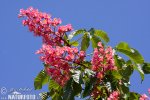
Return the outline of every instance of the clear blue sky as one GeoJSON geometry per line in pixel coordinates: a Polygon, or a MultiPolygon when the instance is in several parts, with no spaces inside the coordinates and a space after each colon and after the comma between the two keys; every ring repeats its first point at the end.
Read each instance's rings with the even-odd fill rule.
{"type": "MultiPolygon", "coordinates": [[[[26,8],[30,6],[37,8],[41,11],[46,12],[51,14],[55,17],[59,17],[63,20],[63,24],[71,23],[75,29],[84,28],[88,29],[92,27],[99,29],[105,30],[108,34],[111,40],[109,45],[115,46],[118,42],[122,41],[126,41],[133,47],[139,50],[139,51],[144,57],[146,61],[150,62],[150,31],[150,0],[1,0],[0,3],[0,87],[4,86],[8,88],[19,88],[28,87],[33,88],[33,82],[34,78],[43,67],[37,55],[34,54],[36,50],[41,47],[41,39],[33,37],[33,34],[28,31],[27,27],[23,27],[21,23],[21,19],[17,18],[20,8],[26,8]]],[[[148,88],[150,88],[150,75],[146,75],[145,80],[141,85],[140,82],[140,78],[139,74],[135,72],[131,79],[131,91],[136,91],[140,93],[146,93],[148,88]]]]}

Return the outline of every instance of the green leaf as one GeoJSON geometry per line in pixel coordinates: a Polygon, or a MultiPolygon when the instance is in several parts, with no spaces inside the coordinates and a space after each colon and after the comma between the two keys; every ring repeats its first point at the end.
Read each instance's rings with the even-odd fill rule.
{"type": "Polygon", "coordinates": [[[130,91],[128,100],[139,100],[140,94],[132,92],[131,93],[130,91]]]}
{"type": "Polygon", "coordinates": [[[93,48],[97,48],[98,46],[98,42],[102,41],[99,39],[101,38],[96,37],[98,36],[93,35],[91,39],[92,45],[93,48]]]}
{"type": "Polygon", "coordinates": [[[87,47],[88,48],[90,44],[90,39],[88,33],[85,33],[83,36],[83,38],[81,42],[81,50],[86,51],[87,47]]]}
{"type": "Polygon", "coordinates": [[[121,85],[122,90],[124,94],[129,93],[129,87],[124,85],[121,85]]]}
{"type": "Polygon", "coordinates": [[[75,82],[73,82],[73,87],[74,95],[79,95],[81,93],[82,89],[81,84],[79,84],[75,82]]]}
{"type": "Polygon", "coordinates": [[[114,55],[115,65],[120,69],[122,69],[122,67],[125,63],[124,59],[120,58],[118,55],[114,55]]]}
{"type": "Polygon", "coordinates": [[[85,33],[87,31],[84,29],[80,29],[76,31],[75,32],[74,36],[78,36],[77,35],[85,33]]]}
{"type": "Polygon", "coordinates": [[[122,77],[119,73],[118,71],[113,71],[111,72],[114,77],[114,78],[119,80],[123,78],[122,77]]]}
{"type": "Polygon", "coordinates": [[[141,83],[144,79],[144,73],[142,69],[142,66],[139,64],[135,64],[134,69],[137,70],[140,74],[142,80],[141,83]]]}
{"type": "Polygon", "coordinates": [[[91,76],[90,80],[85,82],[85,88],[82,94],[82,98],[84,98],[90,95],[91,92],[94,84],[95,84],[96,80],[96,78],[92,77],[91,76]]]}
{"type": "Polygon", "coordinates": [[[132,52],[131,51],[131,48],[129,46],[126,42],[120,42],[117,46],[118,49],[122,49],[128,51],[132,52]]]}
{"type": "Polygon", "coordinates": [[[53,99],[51,100],[62,100],[61,95],[62,95],[61,91],[62,93],[62,88],[58,83],[51,79],[50,80],[49,85],[48,89],[49,88],[51,98],[53,99]]]}
{"type": "Polygon", "coordinates": [[[125,70],[122,70],[122,76],[125,78],[127,78],[125,79],[129,81],[130,77],[132,74],[134,70],[134,68],[133,67],[129,65],[129,66],[126,67],[125,70]]]}
{"type": "Polygon", "coordinates": [[[71,41],[69,44],[73,46],[78,46],[80,44],[76,41],[71,41]]]}
{"type": "Polygon", "coordinates": [[[95,35],[98,36],[107,43],[108,41],[109,43],[109,36],[108,38],[107,33],[101,30],[95,30],[95,35]]]}
{"type": "Polygon", "coordinates": [[[136,50],[132,48],[130,48],[130,46],[125,42],[121,42],[116,46],[116,50],[126,55],[127,56],[133,61],[138,64],[142,64],[144,61],[144,59],[140,53],[136,50]]]}
{"type": "Polygon", "coordinates": [[[71,40],[73,37],[78,35],[81,34],[85,33],[87,31],[84,29],[81,29],[77,30],[73,32],[68,35],[68,39],[71,40]]]}
{"type": "Polygon", "coordinates": [[[73,88],[72,84],[73,86],[73,79],[71,78],[67,83],[64,89],[64,91],[63,100],[75,100],[74,97],[74,93],[73,88]]]}
{"type": "Polygon", "coordinates": [[[61,88],[59,84],[54,81],[55,80],[50,79],[49,86],[49,91],[53,90],[51,89],[57,90],[61,88]]]}
{"type": "Polygon", "coordinates": [[[108,41],[109,43],[109,36],[108,38],[107,33],[101,30],[96,30],[93,28],[92,27],[89,31],[92,36],[94,35],[99,37],[104,41],[107,43],[108,41]]]}
{"type": "Polygon", "coordinates": [[[35,90],[43,88],[41,87],[46,84],[47,82],[48,84],[49,77],[45,71],[46,70],[44,70],[40,71],[40,72],[34,80],[34,86],[35,90]]]}
{"type": "Polygon", "coordinates": [[[150,74],[150,63],[144,63],[143,67],[142,68],[145,74],[150,74]]]}

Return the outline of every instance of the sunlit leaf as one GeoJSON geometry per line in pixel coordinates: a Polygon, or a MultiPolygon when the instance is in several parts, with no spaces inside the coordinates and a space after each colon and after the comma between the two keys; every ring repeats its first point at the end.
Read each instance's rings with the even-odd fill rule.
{"type": "Polygon", "coordinates": [[[126,55],[127,56],[133,61],[138,64],[142,64],[144,62],[144,58],[142,56],[138,51],[134,49],[129,47],[129,45],[125,42],[121,42],[116,46],[116,50],[126,55]]]}
{"type": "Polygon", "coordinates": [[[109,36],[108,38],[107,33],[101,30],[96,30],[93,28],[92,27],[89,31],[93,37],[93,35],[100,37],[103,41],[107,42],[105,43],[109,42],[109,36]]]}
{"type": "Polygon", "coordinates": [[[87,31],[84,29],[81,29],[71,32],[68,36],[69,41],[70,40],[75,36],[80,35],[78,34],[83,34],[87,31]]]}
{"type": "Polygon", "coordinates": [[[101,38],[96,37],[98,36],[93,35],[91,39],[92,45],[93,48],[97,48],[98,46],[98,42],[102,41],[99,39],[101,38]]]}
{"type": "Polygon", "coordinates": [[[34,80],[34,85],[35,91],[37,89],[41,89],[43,85],[46,85],[44,84],[48,83],[49,77],[45,71],[46,70],[44,70],[40,71],[40,72],[34,80]]]}
{"type": "Polygon", "coordinates": [[[83,38],[81,44],[81,50],[86,51],[90,44],[90,39],[88,33],[85,33],[83,36],[83,38]]]}
{"type": "Polygon", "coordinates": [[[78,46],[80,44],[76,41],[71,41],[69,44],[73,46],[78,46]]]}

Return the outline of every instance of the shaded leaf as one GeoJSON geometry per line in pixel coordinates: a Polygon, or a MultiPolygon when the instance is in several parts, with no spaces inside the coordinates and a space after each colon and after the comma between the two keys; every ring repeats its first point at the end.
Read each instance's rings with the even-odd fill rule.
{"type": "Polygon", "coordinates": [[[111,72],[114,77],[114,78],[119,80],[123,78],[122,77],[119,73],[118,71],[113,71],[111,72]]]}
{"type": "Polygon", "coordinates": [[[150,63],[144,63],[143,67],[142,68],[145,74],[150,74],[150,63]]]}
{"type": "Polygon", "coordinates": [[[122,67],[125,63],[124,59],[120,58],[118,55],[114,55],[115,65],[120,69],[122,69],[122,67]]]}
{"type": "Polygon", "coordinates": [[[74,95],[79,95],[81,93],[82,89],[81,84],[79,84],[75,82],[73,82],[73,85],[74,95]]]}
{"type": "Polygon", "coordinates": [[[82,94],[82,98],[84,98],[90,95],[91,92],[94,84],[95,84],[96,80],[96,78],[92,77],[94,78],[90,78],[90,81],[85,82],[85,88],[82,94]]]}
{"type": "Polygon", "coordinates": [[[131,93],[130,91],[128,100],[139,100],[140,94],[132,92],[131,93]]]}
{"type": "Polygon", "coordinates": [[[64,91],[63,100],[75,100],[74,97],[74,93],[72,85],[73,85],[73,79],[71,78],[67,83],[64,89],[64,91]]]}

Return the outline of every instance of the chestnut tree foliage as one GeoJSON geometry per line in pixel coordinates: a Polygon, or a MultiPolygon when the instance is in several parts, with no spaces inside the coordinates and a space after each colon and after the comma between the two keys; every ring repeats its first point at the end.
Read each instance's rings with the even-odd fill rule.
{"type": "Polygon", "coordinates": [[[52,18],[50,14],[40,12],[36,9],[30,7],[25,10],[21,8],[19,16],[24,18],[23,22],[22,22],[24,26],[28,26],[30,32],[33,32],[35,36],[41,37],[43,44],[41,48],[36,53],[41,55],[40,59],[43,63],[43,68],[36,77],[34,81],[34,86],[36,90],[42,89],[42,86],[48,84],[49,91],[40,94],[42,99],[43,100],[50,98],[53,100],[73,100],[78,97],[89,100],[147,100],[148,98],[146,94],[141,95],[137,93],[129,91],[130,82],[130,78],[133,73],[133,71],[137,70],[141,77],[141,83],[144,79],[144,75],[150,73],[150,64],[144,61],[144,59],[140,53],[135,49],[129,46],[129,44],[125,42],[121,42],[114,47],[108,46],[109,38],[104,30],[99,30],[92,28],[88,30],[84,29],[73,30],[72,25],[70,24],[64,25],[60,25],[62,21],[58,18],[52,18]],[[121,53],[128,57],[128,59],[121,58],[121,53]],[[89,48],[91,49],[89,52],[89,48]]]}

